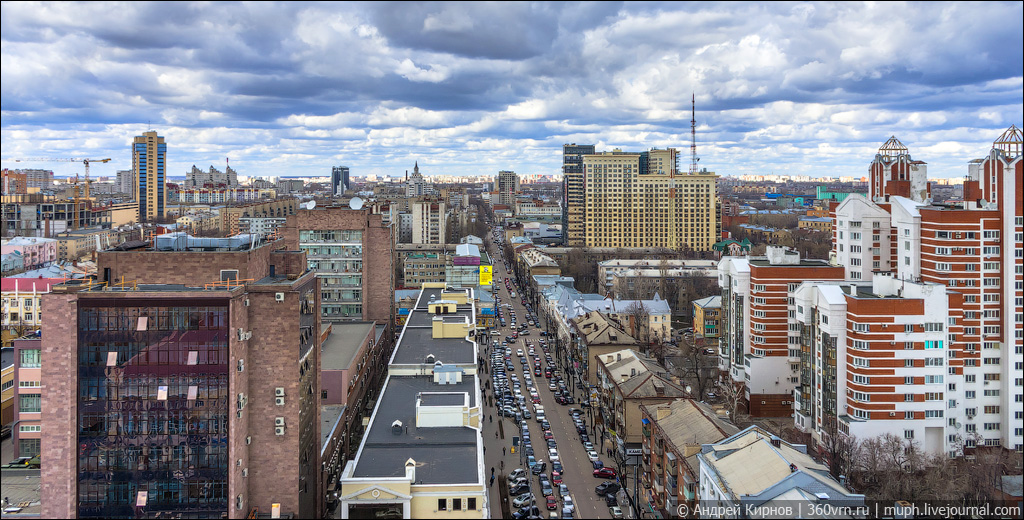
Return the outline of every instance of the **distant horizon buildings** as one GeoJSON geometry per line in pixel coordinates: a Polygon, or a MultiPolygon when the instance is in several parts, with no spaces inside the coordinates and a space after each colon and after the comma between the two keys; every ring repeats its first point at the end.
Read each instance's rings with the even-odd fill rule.
{"type": "Polygon", "coordinates": [[[350,169],[346,166],[336,166],[332,168],[331,179],[332,195],[336,196],[341,195],[350,188],[350,169]]]}
{"type": "Polygon", "coordinates": [[[148,131],[134,138],[132,148],[132,161],[135,180],[134,197],[139,206],[138,218],[140,222],[148,222],[162,218],[164,214],[166,201],[166,181],[165,176],[166,154],[167,150],[165,140],[154,131],[148,131]]]}

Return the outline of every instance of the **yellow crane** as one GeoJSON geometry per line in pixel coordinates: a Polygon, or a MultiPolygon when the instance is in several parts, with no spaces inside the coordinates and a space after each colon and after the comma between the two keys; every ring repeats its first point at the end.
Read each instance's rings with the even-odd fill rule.
{"type": "MultiPolygon", "coordinates": [[[[106,163],[112,160],[111,158],[98,159],[80,158],[18,158],[10,160],[16,162],[80,162],[84,164],[85,178],[84,199],[90,200],[89,186],[91,182],[90,177],[90,163],[96,162],[99,163],[106,163]]],[[[75,206],[75,216],[73,220],[73,229],[77,229],[79,220],[79,207],[80,201],[78,185],[79,181],[77,173],[74,181],[75,189],[75,196],[74,200],[75,206]]]]}

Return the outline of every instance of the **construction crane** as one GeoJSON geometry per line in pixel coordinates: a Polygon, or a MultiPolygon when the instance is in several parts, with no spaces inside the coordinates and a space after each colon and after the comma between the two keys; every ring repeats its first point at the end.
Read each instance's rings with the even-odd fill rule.
{"type": "MultiPolygon", "coordinates": [[[[112,160],[111,158],[99,159],[77,158],[17,158],[12,160],[15,162],[80,162],[84,164],[85,178],[84,199],[90,200],[89,186],[91,182],[90,177],[90,163],[95,162],[102,163],[106,163],[112,160]]],[[[74,229],[78,230],[79,216],[79,206],[80,202],[79,191],[79,181],[77,171],[74,182],[75,187],[74,206],[75,215],[72,224],[74,229]]]]}
{"type": "MultiPolygon", "coordinates": [[[[77,158],[22,158],[18,159],[10,159],[16,162],[80,162],[84,164],[85,176],[85,181],[84,198],[89,199],[90,169],[90,163],[95,162],[102,163],[106,163],[112,160],[111,158],[99,159],[77,158]]],[[[77,172],[74,183],[78,185],[78,175],[77,172]]]]}

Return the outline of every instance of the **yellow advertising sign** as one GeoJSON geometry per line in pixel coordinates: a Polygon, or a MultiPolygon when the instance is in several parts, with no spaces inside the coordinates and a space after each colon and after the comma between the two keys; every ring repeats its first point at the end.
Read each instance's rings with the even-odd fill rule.
{"type": "Polygon", "coordinates": [[[488,285],[492,285],[493,266],[487,265],[481,265],[479,271],[479,285],[483,286],[488,285]]]}

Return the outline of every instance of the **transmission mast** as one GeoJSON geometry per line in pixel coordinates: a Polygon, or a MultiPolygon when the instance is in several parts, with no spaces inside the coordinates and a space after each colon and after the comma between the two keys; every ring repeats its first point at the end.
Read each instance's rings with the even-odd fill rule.
{"type": "Polygon", "coordinates": [[[696,154],[695,125],[695,94],[692,93],[692,105],[691,128],[691,163],[689,173],[693,174],[697,173],[697,164],[698,160],[696,154]]]}

